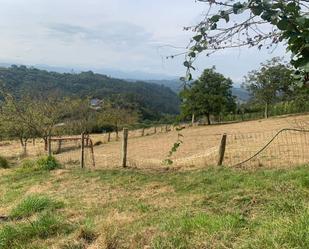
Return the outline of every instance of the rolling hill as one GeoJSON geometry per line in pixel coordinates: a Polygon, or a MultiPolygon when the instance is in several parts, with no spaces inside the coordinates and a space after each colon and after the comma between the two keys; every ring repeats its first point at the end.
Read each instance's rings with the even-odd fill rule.
{"type": "Polygon", "coordinates": [[[79,73],[64,73],[50,72],[30,67],[14,65],[8,68],[4,67],[0,68],[0,80],[3,81],[7,88],[16,95],[27,94],[43,96],[53,94],[59,96],[65,96],[86,97],[103,99],[114,98],[122,98],[126,101],[133,102],[139,109],[145,119],[154,119],[159,117],[164,114],[177,114],[179,111],[179,99],[176,93],[169,88],[165,86],[152,83],[141,82],[143,81],[129,82],[124,80],[112,78],[105,75],[94,73],[91,71],[79,73]]]}

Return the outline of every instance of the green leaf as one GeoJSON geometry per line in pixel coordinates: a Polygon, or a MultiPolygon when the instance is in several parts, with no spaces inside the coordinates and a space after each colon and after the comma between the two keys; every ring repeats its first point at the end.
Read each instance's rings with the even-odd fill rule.
{"type": "Polygon", "coordinates": [[[287,19],[281,19],[277,24],[278,29],[283,30],[287,30],[289,25],[289,23],[287,19]]]}
{"type": "Polygon", "coordinates": [[[253,14],[257,16],[261,15],[263,11],[263,7],[259,5],[260,6],[255,6],[251,7],[251,10],[253,14]]]}
{"type": "Polygon", "coordinates": [[[202,38],[204,36],[200,35],[197,35],[192,38],[197,42],[199,42],[202,38]]]}
{"type": "Polygon", "coordinates": [[[191,51],[193,52],[191,52],[187,55],[189,55],[189,57],[195,58],[196,56],[195,52],[191,51]]]}
{"type": "Polygon", "coordinates": [[[221,16],[219,15],[215,15],[213,16],[209,19],[213,22],[218,22],[219,21],[221,16]]]}
{"type": "Polygon", "coordinates": [[[211,26],[211,30],[215,30],[217,28],[217,24],[215,23],[211,26]]]}
{"type": "Polygon", "coordinates": [[[230,18],[228,13],[224,11],[221,11],[220,14],[223,19],[225,19],[226,22],[229,22],[230,18]]]}
{"type": "Polygon", "coordinates": [[[244,9],[244,5],[242,3],[238,2],[234,4],[233,7],[233,13],[235,14],[239,14],[242,9],[243,7],[244,9]]]}

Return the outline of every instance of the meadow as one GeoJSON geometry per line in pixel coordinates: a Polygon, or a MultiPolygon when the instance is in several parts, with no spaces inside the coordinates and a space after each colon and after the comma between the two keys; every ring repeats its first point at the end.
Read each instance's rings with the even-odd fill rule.
{"type": "Polygon", "coordinates": [[[29,162],[21,168],[17,169],[0,170],[0,249],[49,248],[73,249],[81,248],[94,249],[143,248],[170,249],[219,248],[309,248],[309,211],[308,207],[309,197],[309,165],[290,169],[258,169],[254,171],[241,169],[215,168],[187,171],[148,171],[132,169],[102,169],[98,170],[76,169],[58,169],[50,171],[31,166],[29,162]]]}
{"type": "MultiPolygon", "coordinates": [[[[19,148],[17,142],[2,142],[1,153],[9,158],[10,168],[0,170],[0,249],[48,248],[71,249],[116,249],[120,248],[144,249],[257,248],[309,248],[309,169],[308,162],[298,166],[293,164],[281,165],[282,160],[276,165],[262,165],[246,167],[211,166],[210,164],[194,164],[196,158],[188,164],[162,165],[149,162],[162,161],[178,134],[175,129],[167,132],[158,128],[157,134],[152,134],[152,129],[146,130],[143,137],[140,130],[130,132],[129,145],[129,167],[125,169],[118,166],[120,141],[116,141],[113,133],[111,142],[107,143],[106,136],[101,134],[91,135],[92,140],[99,145],[95,146],[96,166],[80,169],[78,163],[72,163],[73,159],[78,160],[79,148],[54,155],[59,161],[42,157],[43,142],[38,141],[33,145],[29,144],[29,154],[27,158],[18,158],[19,148]],[[132,158],[139,158],[138,164],[132,165],[132,158]],[[139,157],[134,157],[134,150],[139,157]]],[[[221,125],[188,127],[182,130],[184,142],[175,155],[176,160],[184,160],[218,145],[222,133],[234,134],[255,134],[266,130],[274,132],[287,127],[304,128],[308,121],[308,115],[301,115],[221,125]],[[217,139],[211,140],[211,135],[217,139]]],[[[257,136],[256,148],[262,145],[269,137],[257,136]]],[[[249,148],[248,144],[237,143],[237,145],[249,148]]],[[[294,146],[301,140],[293,138],[294,146]]],[[[229,153],[226,159],[228,163],[229,153]]]]}

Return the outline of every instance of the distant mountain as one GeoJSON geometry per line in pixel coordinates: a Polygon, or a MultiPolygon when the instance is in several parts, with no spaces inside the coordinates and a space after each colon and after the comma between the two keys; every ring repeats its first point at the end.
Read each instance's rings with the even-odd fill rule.
{"type": "Polygon", "coordinates": [[[232,90],[233,95],[237,97],[238,100],[242,102],[246,102],[250,99],[250,95],[249,92],[242,88],[238,87],[233,87],[232,90]]]}
{"type": "MultiPolygon", "coordinates": [[[[152,83],[153,83],[161,85],[168,87],[176,93],[179,93],[181,90],[183,86],[181,81],[176,79],[177,80],[148,80],[145,82],[152,83]]],[[[237,97],[237,98],[240,102],[244,102],[248,101],[250,97],[248,92],[244,89],[240,87],[233,87],[232,90],[233,95],[237,97]]]]}
{"type": "MultiPolygon", "coordinates": [[[[96,73],[103,74],[113,78],[128,80],[133,81],[160,80],[172,80],[176,78],[178,78],[177,77],[164,74],[155,73],[151,73],[142,71],[135,70],[133,71],[119,70],[111,68],[96,68],[92,67],[92,68],[73,66],[75,67],[56,66],[52,66],[43,64],[36,64],[32,65],[26,65],[26,66],[31,68],[31,67],[51,72],[66,73],[79,73],[87,71],[92,71],[96,73]]],[[[5,63],[0,63],[1,68],[2,67],[6,67],[7,68],[11,66],[13,64],[5,63]]],[[[20,66],[22,65],[18,63],[14,65],[20,66]]]]}
{"type": "Polygon", "coordinates": [[[77,73],[63,73],[51,72],[34,68],[29,68],[25,66],[12,66],[8,68],[0,67],[0,78],[12,92],[18,95],[25,93],[36,95],[46,95],[51,94],[65,96],[88,97],[102,99],[123,99],[123,103],[130,102],[136,106],[143,115],[144,119],[150,119],[158,117],[162,114],[178,114],[180,101],[176,93],[166,86],[139,81],[135,82],[130,82],[123,80],[112,78],[105,75],[94,73],[92,71],[77,73]]]}

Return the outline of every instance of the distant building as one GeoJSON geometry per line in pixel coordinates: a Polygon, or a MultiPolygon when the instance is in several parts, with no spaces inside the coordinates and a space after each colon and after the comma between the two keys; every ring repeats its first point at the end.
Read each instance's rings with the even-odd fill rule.
{"type": "Polygon", "coordinates": [[[90,104],[91,108],[95,110],[100,110],[101,108],[102,103],[103,105],[103,100],[101,100],[97,98],[94,98],[90,100],[90,104]]]}

